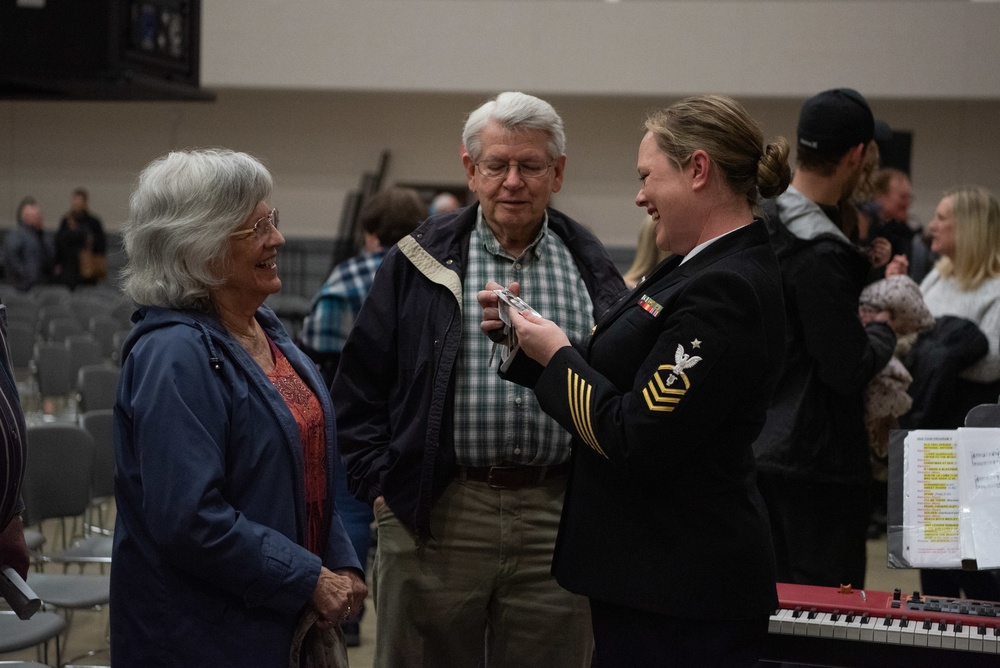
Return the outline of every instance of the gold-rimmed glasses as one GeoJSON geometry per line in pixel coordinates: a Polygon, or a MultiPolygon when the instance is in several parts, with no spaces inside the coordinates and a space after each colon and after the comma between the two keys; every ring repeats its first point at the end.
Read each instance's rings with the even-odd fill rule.
{"type": "Polygon", "coordinates": [[[279,225],[279,214],[277,208],[273,208],[269,214],[258,219],[254,224],[252,228],[237,230],[228,236],[235,238],[245,238],[251,235],[255,235],[258,240],[264,240],[270,233],[271,229],[278,229],[279,225]],[[267,221],[262,225],[262,221],[267,221]]]}

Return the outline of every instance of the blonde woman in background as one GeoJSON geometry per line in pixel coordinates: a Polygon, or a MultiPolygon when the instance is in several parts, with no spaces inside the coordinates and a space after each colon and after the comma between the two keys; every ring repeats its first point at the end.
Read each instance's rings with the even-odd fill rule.
{"type": "MultiPolygon", "coordinates": [[[[971,322],[985,335],[988,346],[986,354],[959,371],[956,381],[944,391],[939,389],[936,399],[948,405],[936,407],[934,422],[920,427],[947,429],[963,426],[966,413],[974,406],[984,403],[996,403],[1000,394],[1000,203],[987,189],[972,185],[953,188],[944,194],[928,227],[932,250],[942,257],[920,285],[929,312],[939,321],[947,316],[971,322]]],[[[973,572],[921,569],[921,587],[927,595],[971,598],[996,601],[1000,599],[1000,578],[995,570],[973,572]]],[[[916,386],[919,372],[912,366],[912,356],[907,357],[916,386]]],[[[951,346],[961,345],[952,337],[943,342],[951,346]]],[[[940,359],[936,359],[937,368],[932,373],[940,373],[940,359]]]]}
{"type": "Polygon", "coordinates": [[[648,215],[641,224],[633,263],[623,277],[627,286],[631,289],[637,286],[647,276],[651,274],[653,269],[672,254],[667,250],[661,250],[656,244],[654,222],[648,215]]]}

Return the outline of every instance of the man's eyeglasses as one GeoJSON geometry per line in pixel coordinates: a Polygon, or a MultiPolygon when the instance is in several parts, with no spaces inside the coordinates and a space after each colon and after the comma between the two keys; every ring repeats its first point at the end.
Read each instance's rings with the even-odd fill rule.
{"type": "Polygon", "coordinates": [[[547,174],[554,163],[548,163],[532,161],[522,162],[508,162],[497,160],[484,160],[476,163],[476,166],[481,174],[487,178],[501,178],[506,176],[512,167],[517,167],[519,173],[522,178],[531,179],[541,178],[547,174]]]}
{"type": "Polygon", "coordinates": [[[236,238],[245,238],[251,235],[255,235],[258,240],[263,240],[268,237],[272,228],[276,230],[279,226],[279,216],[277,208],[273,208],[268,215],[260,218],[255,222],[253,228],[243,229],[232,233],[228,236],[236,238]]]}

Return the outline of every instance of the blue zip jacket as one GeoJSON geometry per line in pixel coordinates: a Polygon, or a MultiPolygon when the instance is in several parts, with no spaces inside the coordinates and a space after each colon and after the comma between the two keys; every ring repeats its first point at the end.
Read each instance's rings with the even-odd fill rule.
{"type": "MultiPolygon", "coordinates": [[[[261,369],[213,315],[146,306],[133,315],[134,329],[122,348],[124,363],[116,402],[114,427],[117,513],[111,581],[112,662],[121,666],[287,666],[292,637],[300,614],[312,599],[322,560],[304,547],[306,526],[302,451],[297,425],[284,400],[261,369]]],[[[334,507],[333,458],[338,457],[333,410],[322,380],[311,361],[294,346],[272,310],[262,306],[255,317],[318,398],[325,416],[328,496],[332,519],[322,564],[331,569],[362,568],[334,507]]]]}

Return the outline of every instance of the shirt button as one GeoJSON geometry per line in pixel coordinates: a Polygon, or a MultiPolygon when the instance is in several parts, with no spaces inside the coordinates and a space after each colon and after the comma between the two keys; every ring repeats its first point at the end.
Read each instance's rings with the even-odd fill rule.
{"type": "Polygon", "coordinates": [[[449,265],[453,264],[453,260],[449,259],[447,261],[446,259],[446,264],[449,265]]]}
{"type": "Polygon", "coordinates": [[[521,267],[520,263],[516,263],[512,266],[515,271],[519,271],[521,267]]]}
{"type": "Polygon", "coordinates": [[[514,454],[518,455],[521,453],[521,449],[519,448],[515,448],[513,452],[514,452],[514,454]]]}
{"type": "Polygon", "coordinates": [[[516,397],[515,400],[515,404],[520,405],[522,404],[522,398],[520,397],[516,397]]]}

